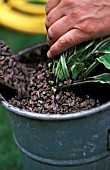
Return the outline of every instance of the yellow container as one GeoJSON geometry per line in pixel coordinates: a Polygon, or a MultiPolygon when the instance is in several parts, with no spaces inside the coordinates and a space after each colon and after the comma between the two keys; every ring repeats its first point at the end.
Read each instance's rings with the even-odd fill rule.
{"type": "Polygon", "coordinates": [[[42,34],[46,34],[45,21],[46,16],[45,15],[45,8],[46,0],[33,0],[35,1],[29,0],[16,0],[18,1],[12,0],[8,0],[7,3],[2,0],[0,0],[0,25],[19,31],[32,34],[37,34],[41,33],[42,34]]]}

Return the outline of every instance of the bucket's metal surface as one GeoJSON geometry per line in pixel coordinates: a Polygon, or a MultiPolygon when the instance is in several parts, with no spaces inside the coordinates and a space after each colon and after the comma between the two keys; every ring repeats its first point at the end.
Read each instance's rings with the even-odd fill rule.
{"type": "Polygon", "coordinates": [[[25,170],[110,170],[110,102],[103,105],[94,109],[87,111],[83,111],[79,113],[74,114],[62,115],[54,115],[40,114],[24,111],[10,105],[1,97],[1,102],[5,109],[7,110],[12,127],[15,141],[21,152],[23,156],[25,170]]]}

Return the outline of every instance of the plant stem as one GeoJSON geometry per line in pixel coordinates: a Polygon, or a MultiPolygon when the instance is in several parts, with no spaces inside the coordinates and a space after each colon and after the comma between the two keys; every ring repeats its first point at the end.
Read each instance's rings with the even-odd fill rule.
{"type": "Polygon", "coordinates": [[[92,70],[94,70],[99,64],[99,62],[97,60],[84,72],[83,77],[84,78],[86,78],[92,70]]]}

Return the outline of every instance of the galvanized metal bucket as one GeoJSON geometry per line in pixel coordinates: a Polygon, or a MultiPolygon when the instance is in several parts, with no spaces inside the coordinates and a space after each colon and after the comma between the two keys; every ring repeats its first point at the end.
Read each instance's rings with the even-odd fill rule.
{"type": "Polygon", "coordinates": [[[1,95],[0,100],[1,105],[5,108],[8,114],[9,118],[13,131],[14,138],[16,143],[18,147],[21,151],[23,158],[24,166],[25,170],[110,170],[110,101],[96,108],[90,110],[74,113],[63,115],[58,114],[56,115],[35,113],[22,110],[11,105],[4,99],[3,90],[0,90],[1,95]]]}
{"type": "Polygon", "coordinates": [[[85,170],[110,170],[110,102],[107,103],[97,108],[88,111],[84,111],[77,113],[65,115],[50,115],[30,112],[21,110],[12,106],[1,97],[0,98],[2,104],[7,111],[9,116],[10,121],[13,131],[15,141],[23,156],[25,170],[85,170]]]}

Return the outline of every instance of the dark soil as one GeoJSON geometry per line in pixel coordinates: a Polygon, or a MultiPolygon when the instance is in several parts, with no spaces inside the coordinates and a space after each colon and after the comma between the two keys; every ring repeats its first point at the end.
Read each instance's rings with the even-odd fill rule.
{"type": "MultiPolygon", "coordinates": [[[[6,93],[8,96],[8,102],[12,105],[19,108],[38,113],[57,114],[67,114],[73,112],[79,112],[83,110],[88,110],[92,108],[96,107],[105,102],[109,100],[110,97],[104,97],[103,94],[101,96],[101,92],[104,86],[99,85],[96,88],[96,84],[83,85],[81,86],[70,88],[66,88],[59,91],[54,91],[59,87],[63,87],[63,85],[67,85],[73,83],[72,80],[65,81],[63,82],[59,82],[56,86],[55,82],[54,84],[55,80],[54,72],[50,71],[47,63],[51,63],[53,61],[48,60],[45,55],[46,53],[45,48],[43,51],[38,49],[34,50],[29,53],[27,52],[28,55],[24,55],[22,56],[21,54],[17,56],[12,54],[10,51],[8,46],[2,41],[0,43],[1,52],[0,55],[0,81],[9,86],[17,90],[16,96],[15,94],[15,90],[11,90],[14,92],[14,98],[12,94],[8,95],[8,86],[7,88],[5,87],[6,92],[4,97],[7,98],[6,93]]],[[[0,92],[3,96],[2,92],[4,88],[0,88],[2,89],[0,92]]]]}

